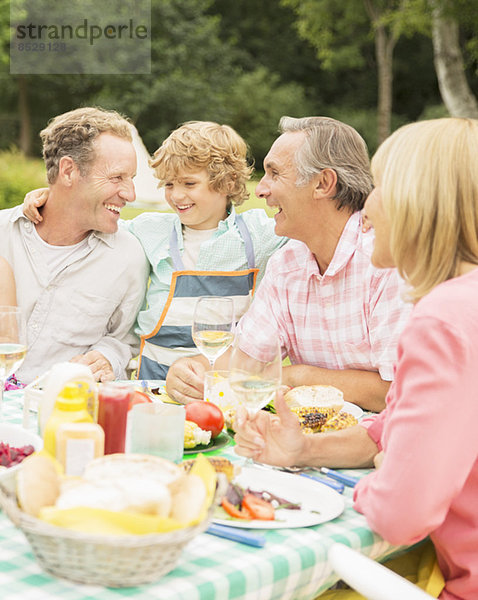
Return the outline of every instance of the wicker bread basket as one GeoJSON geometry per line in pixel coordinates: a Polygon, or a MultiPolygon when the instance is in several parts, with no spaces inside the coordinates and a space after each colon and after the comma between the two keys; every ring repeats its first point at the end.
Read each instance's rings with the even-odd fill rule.
{"type": "Polygon", "coordinates": [[[0,485],[0,505],[14,524],[22,531],[30,543],[34,554],[41,566],[50,574],[80,583],[101,585],[111,587],[125,587],[141,585],[155,581],[175,567],[186,544],[208,527],[215,505],[214,501],[205,520],[195,526],[161,534],[129,535],[97,535],[83,533],[51,525],[39,519],[29,516],[20,509],[14,496],[0,485]]]}

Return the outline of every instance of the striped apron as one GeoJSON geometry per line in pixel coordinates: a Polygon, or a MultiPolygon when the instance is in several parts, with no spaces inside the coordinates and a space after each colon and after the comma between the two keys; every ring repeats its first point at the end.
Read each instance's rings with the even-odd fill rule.
{"type": "Polygon", "coordinates": [[[185,270],[179,249],[176,229],[172,230],[170,241],[170,251],[174,269],[169,292],[163,311],[153,331],[141,337],[140,358],[137,378],[142,379],[165,379],[170,365],[180,357],[198,354],[191,332],[192,323],[196,301],[200,296],[226,296],[233,297],[236,322],[244,314],[249,306],[255,286],[258,270],[255,266],[255,258],[253,245],[250,233],[241,215],[236,215],[235,223],[243,240],[249,269],[238,271],[205,271],[185,270]]]}

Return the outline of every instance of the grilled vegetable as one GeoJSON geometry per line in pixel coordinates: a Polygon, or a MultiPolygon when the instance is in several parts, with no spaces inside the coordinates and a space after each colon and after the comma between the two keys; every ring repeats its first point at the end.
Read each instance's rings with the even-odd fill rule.
{"type": "Polygon", "coordinates": [[[324,410],[311,407],[302,407],[300,408],[291,408],[291,411],[298,417],[302,430],[306,433],[314,433],[320,431],[322,426],[325,424],[329,416],[326,411],[327,409],[324,410]]]}
{"type": "MultiPolygon", "coordinates": [[[[225,458],[217,456],[209,457],[208,456],[208,460],[211,464],[217,473],[224,473],[226,477],[229,482],[235,477],[240,469],[240,467],[235,466],[231,461],[225,458]]],[[[186,460],[181,463],[181,467],[188,473],[195,461],[193,460],[186,460]]]]}
{"type": "Polygon", "coordinates": [[[290,409],[298,418],[302,429],[304,433],[309,434],[342,429],[349,427],[357,423],[357,419],[351,414],[344,412],[338,413],[335,408],[324,408],[306,407],[296,408],[294,407],[290,409]]]}
{"type": "Polygon", "coordinates": [[[329,419],[324,425],[321,430],[322,431],[341,430],[352,426],[358,423],[357,419],[353,415],[349,413],[344,412],[340,412],[329,419]]]}
{"type": "Polygon", "coordinates": [[[184,442],[184,448],[189,449],[193,448],[199,445],[206,445],[210,443],[211,437],[211,432],[203,430],[195,423],[190,421],[185,421],[184,442]]]}

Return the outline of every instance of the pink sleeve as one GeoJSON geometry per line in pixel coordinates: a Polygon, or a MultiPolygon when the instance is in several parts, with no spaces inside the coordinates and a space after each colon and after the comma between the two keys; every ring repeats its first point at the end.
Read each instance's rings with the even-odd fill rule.
{"type": "Polygon", "coordinates": [[[411,303],[403,301],[404,284],[395,269],[384,270],[380,269],[372,281],[371,294],[369,305],[369,326],[372,363],[379,372],[382,379],[388,381],[393,380],[393,367],[396,362],[398,341],[401,333],[409,317],[412,307],[411,303]]]}
{"type": "Polygon", "coordinates": [[[254,297],[251,305],[238,324],[238,333],[248,335],[255,340],[255,347],[243,348],[249,355],[254,348],[256,358],[261,359],[260,339],[270,340],[273,332],[277,331],[279,335],[282,348],[282,354],[283,358],[287,355],[285,339],[288,339],[284,330],[281,315],[281,301],[279,292],[274,277],[274,256],[268,263],[264,277],[254,297]]]}
{"type": "MultiPolygon", "coordinates": [[[[443,522],[453,500],[460,492],[476,459],[478,448],[476,425],[478,417],[478,403],[475,398],[478,387],[478,366],[469,345],[473,341],[464,339],[452,325],[431,317],[416,318],[404,330],[399,345],[396,377],[386,410],[381,416],[384,459],[380,469],[370,474],[356,486],[354,496],[356,510],[364,513],[372,529],[393,544],[410,544],[426,536],[443,522]]],[[[377,433],[370,424],[369,432],[372,437],[377,433]]]]}
{"type": "Polygon", "coordinates": [[[383,450],[381,441],[385,418],[386,414],[386,409],[378,414],[373,416],[362,419],[359,424],[366,429],[368,434],[375,443],[377,444],[379,451],[383,450]]]}

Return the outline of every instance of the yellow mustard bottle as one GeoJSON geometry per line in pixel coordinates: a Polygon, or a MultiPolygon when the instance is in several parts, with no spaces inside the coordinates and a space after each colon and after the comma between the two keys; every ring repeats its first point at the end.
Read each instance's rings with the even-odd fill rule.
{"type": "Polygon", "coordinates": [[[62,464],[65,475],[72,476],[82,476],[86,466],[93,459],[104,455],[104,448],[105,436],[102,427],[95,423],[76,422],[72,423],[63,423],[58,426],[56,437],[56,458],[62,464]]]}
{"type": "Polygon", "coordinates": [[[94,422],[97,423],[98,417],[98,385],[94,382],[83,380],[76,381],[78,386],[84,390],[86,395],[87,401],[87,410],[93,419],[94,422]]]}
{"type": "Polygon", "coordinates": [[[46,423],[43,436],[44,444],[44,448],[56,459],[56,449],[57,431],[60,426],[65,423],[78,423],[82,422],[89,423],[93,423],[93,417],[88,413],[87,406],[87,395],[84,387],[75,383],[67,383],[58,396],[51,414],[46,423]]]}

